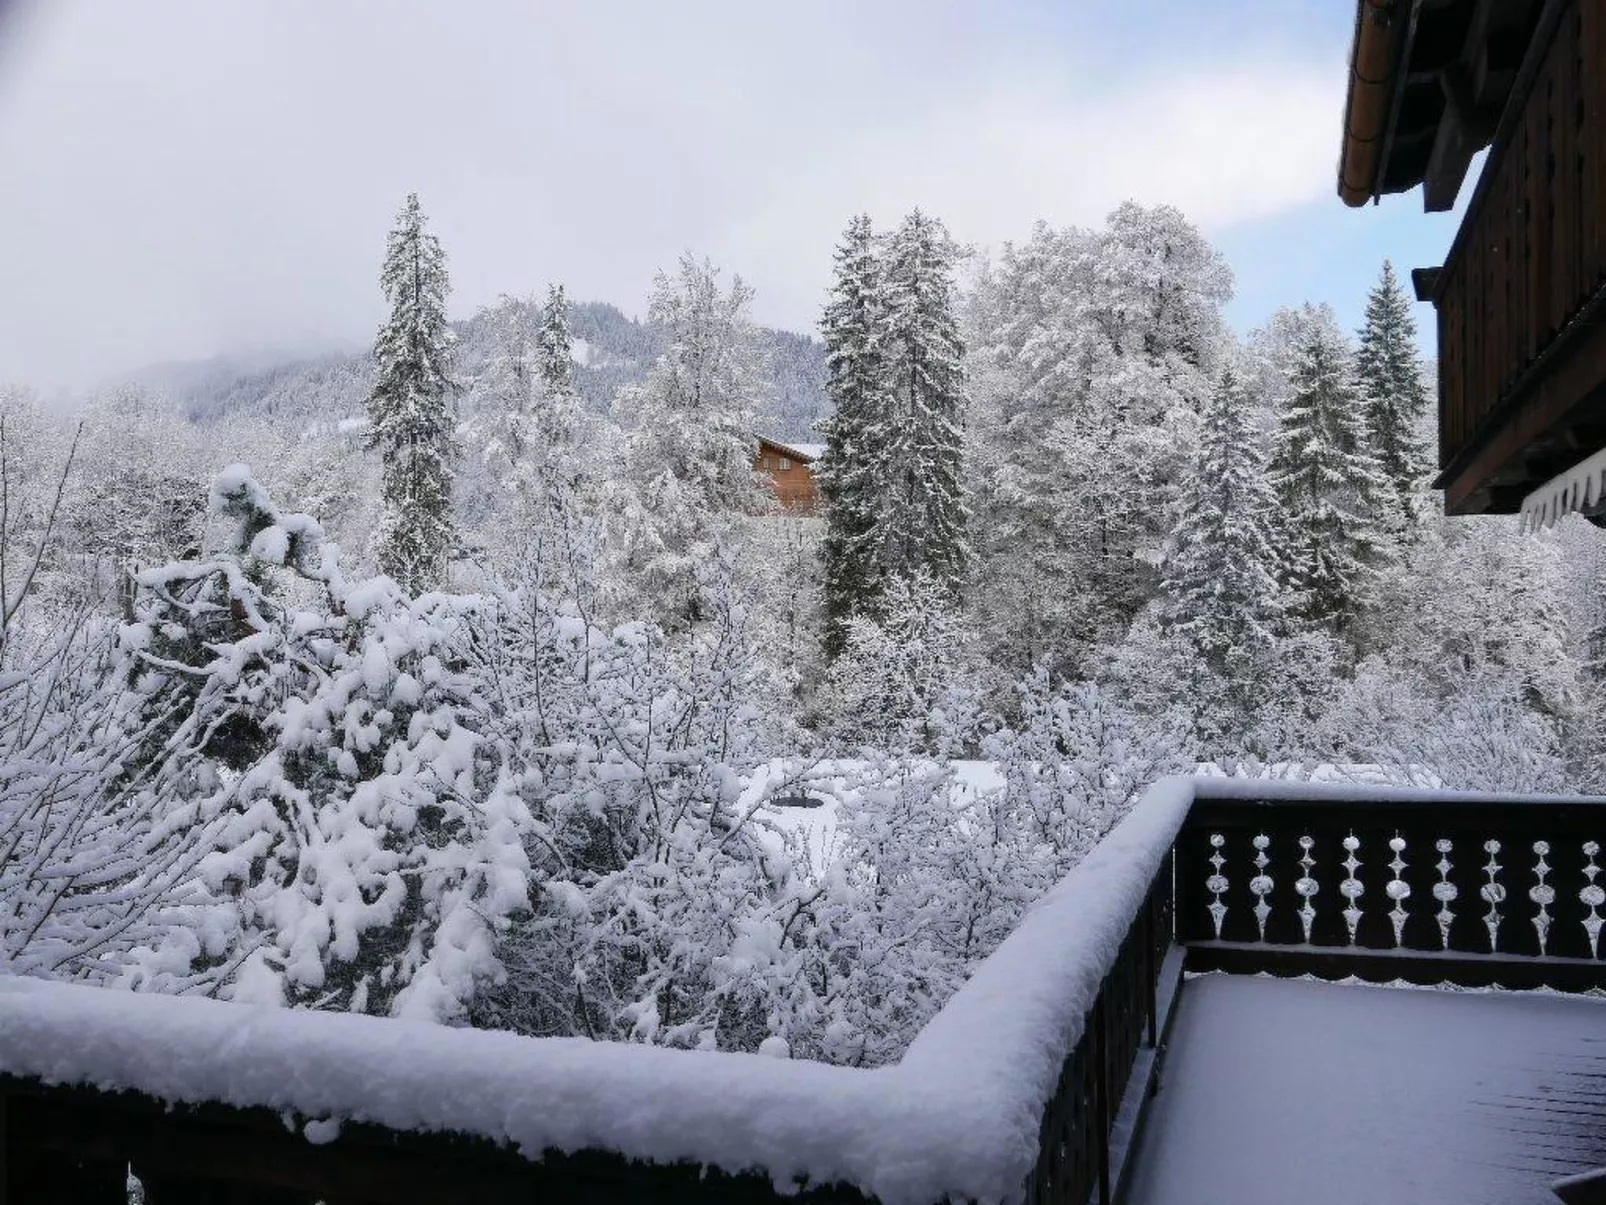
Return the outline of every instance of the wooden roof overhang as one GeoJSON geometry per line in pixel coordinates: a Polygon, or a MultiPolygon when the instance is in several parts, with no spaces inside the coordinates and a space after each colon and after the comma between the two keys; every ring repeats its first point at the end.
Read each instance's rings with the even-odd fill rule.
{"type": "Polygon", "coordinates": [[[1529,512],[1537,518],[1568,509],[1606,512],[1606,481],[1582,472],[1606,446],[1606,0],[1358,0],[1338,188],[1351,206],[1422,185],[1426,210],[1446,210],[1454,204],[1473,156],[1487,147],[1490,152],[1442,266],[1412,271],[1418,299],[1433,302],[1438,318],[1439,488],[1448,514],[1529,512]]]}
{"type": "Polygon", "coordinates": [[[1429,212],[1451,209],[1473,157],[1492,142],[1537,28],[1546,0],[1358,0],[1338,178],[1338,193],[1350,207],[1424,185],[1424,206],[1429,212]]]}
{"type": "Polygon", "coordinates": [[[788,457],[801,464],[811,464],[820,458],[810,450],[761,435],[755,437],[761,448],[788,457]]]}

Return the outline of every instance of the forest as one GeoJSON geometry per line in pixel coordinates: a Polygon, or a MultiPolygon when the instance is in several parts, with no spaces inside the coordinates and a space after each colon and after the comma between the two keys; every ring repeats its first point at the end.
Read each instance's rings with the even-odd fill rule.
{"type": "Polygon", "coordinates": [[[1316,299],[1241,334],[1224,320],[1231,269],[1179,210],[1125,203],[1096,228],[1047,226],[989,254],[955,244],[938,218],[916,210],[885,229],[855,217],[836,248],[817,338],[757,327],[743,280],[689,254],[659,274],[640,322],[603,303],[571,304],[559,282],[452,322],[448,255],[412,196],[389,233],[378,285],[390,312],[370,351],[250,369],[137,375],[67,409],[0,385],[0,971],[170,993],[869,1066],[886,1064],[1023,915],[1161,775],[1202,772],[1530,792],[1606,790],[1598,717],[1606,691],[1602,535],[1583,518],[1524,533],[1510,518],[1445,518],[1432,488],[1434,405],[1406,291],[1386,263],[1354,333],[1316,299]],[[756,435],[824,442],[819,514],[784,513],[755,469],[756,435]]]}

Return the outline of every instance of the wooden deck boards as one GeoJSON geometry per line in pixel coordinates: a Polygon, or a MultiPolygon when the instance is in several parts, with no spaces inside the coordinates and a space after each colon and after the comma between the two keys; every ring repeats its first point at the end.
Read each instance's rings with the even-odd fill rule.
{"type": "Polygon", "coordinates": [[[1547,1185],[1559,1177],[1606,1164],[1606,999],[1547,995],[1414,990],[1210,974],[1186,982],[1165,1060],[1161,1085],[1137,1151],[1128,1205],[1387,1205],[1556,1205],[1547,1185]]]}

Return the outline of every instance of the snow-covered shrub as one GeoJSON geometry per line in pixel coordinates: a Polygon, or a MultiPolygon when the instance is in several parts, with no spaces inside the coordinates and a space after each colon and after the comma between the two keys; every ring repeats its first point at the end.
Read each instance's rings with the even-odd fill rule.
{"type": "Polygon", "coordinates": [[[533,582],[505,593],[478,614],[472,648],[478,676],[499,686],[495,714],[486,723],[506,753],[506,786],[523,800],[528,813],[527,848],[539,884],[532,915],[511,927],[500,944],[509,979],[481,1002],[481,1019],[538,1034],[574,1034],[675,1045],[754,1049],[774,1031],[767,970],[776,953],[792,868],[751,808],[737,809],[745,781],[761,761],[766,722],[748,702],[754,665],[743,612],[728,581],[716,576],[698,588],[709,610],[708,621],[673,643],[651,624],[631,623],[610,631],[593,626],[571,605],[542,594],[533,582]]]}
{"type": "Polygon", "coordinates": [[[910,1038],[1017,924],[1024,912],[1108,831],[1154,779],[1184,767],[1172,733],[1117,706],[1089,684],[1053,689],[1041,672],[1020,685],[1023,724],[982,736],[982,748],[1004,784],[994,786],[964,763],[877,754],[842,767],[835,860],[811,891],[793,883],[784,943],[772,960],[782,1034],[794,1053],[834,1062],[877,1065],[897,1059],[910,1038]]]}
{"type": "Polygon", "coordinates": [[[1036,839],[1054,851],[1053,877],[1058,878],[1112,828],[1143,790],[1163,776],[1181,772],[1186,766],[1178,736],[1166,723],[1146,719],[1116,703],[1094,683],[1072,683],[1053,688],[1045,671],[1039,671],[1018,685],[1022,718],[1018,726],[987,737],[982,744],[988,757],[1002,769],[1010,808],[1029,821],[1036,839]]]}
{"type": "MultiPolygon", "coordinates": [[[[173,906],[204,847],[205,830],[167,815],[174,784],[159,768],[141,765],[136,753],[160,733],[165,701],[136,699],[121,688],[130,655],[93,598],[41,597],[35,586],[52,545],[72,458],[71,452],[37,515],[0,508],[0,687],[0,972],[103,980],[118,977],[143,948],[172,939],[194,942],[173,906]]],[[[0,484],[10,485],[14,463],[11,444],[0,418],[0,484]]]]}
{"type": "Polygon", "coordinates": [[[1443,692],[1428,691],[1397,667],[1373,658],[1362,664],[1325,721],[1331,744],[1343,760],[1380,767],[1394,780],[1408,785],[1500,792],[1545,793],[1571,790],[1555,721],[1529,706],[1520,680],[1489,670],[1447,675],[1443,692]]]}
{"type": "Polygon", "coordinates": [[[476,601],[434,594],[411,600],[386,577],[351,585],[340,572],[339,553],[309,516],[282,514],[241,465],[218,476],[211,508],[235,525],[230,543],[211,557],[144,572],[137,618],[122,637],[138,653],[140,691],[154,698],[186,697],[159,746],[146,749],[149,762],[183,778],[181,812],[215,827],[215,849],[199,865],[199,881],[207,896],[196,954],[228,995],[452,1020],[461,1017],[482,981],[497,977],[493,933],[528,904],[522,802],[502,786],[498,760],[476,730],[474,686],[453,664],[453,640],[476,601]]]}

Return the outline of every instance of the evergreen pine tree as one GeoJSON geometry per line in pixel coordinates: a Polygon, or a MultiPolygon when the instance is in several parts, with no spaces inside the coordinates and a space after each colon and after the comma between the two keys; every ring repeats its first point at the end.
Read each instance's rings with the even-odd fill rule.
{"type": "Polygon", "coordinates": [[[1385,541],[1376,521],[1390,485],[1374,456],[1353,373],[1351,353],[1329,310],[1306,307],[1295,320],[1286,372],[1290,392],[1279,419],[1270,477],[1282,505],[1284,585],[1291,592],[1298,616],[1341,636],[1352,637],[1354,617],[1369,603],[1377,571],[1386,557],[1385,541]]]}
{"type": "Polygon", "coordinates": [[[964,350],[955,315],[951,273],[956,249],[942,223],[915,210],[888,240],[884,272],[886,405],[878,421],[867,428],[864,438],[880,454],[887,494],[877,535],[882,573],[910,579],[923,568],[940,591],[955,600],[960,592],[970,563],[969,512],[963,469],[964,350]]]}
{"type": "Polygon", "coordinates": [[[389,237],[380,283],[392,312],[376,339],[377,380],[368,399],[369,447],[381,450],[384,513],[378,538],[380,568],[410,592],[421,593],[444,584],[447,558],[454,537],[451,514],[454,413],[451,368],[454,337],[447,323],[445,308],[449,287],[445,256],[438,239],[427,231],[417,193],[409,194],[389,237]]]}
{"type": "Polygon", "coordinates": [[[562,285],[551,285],[541,310],[534,338],[534,380],[527,420],[527,441],[531,447],[529,473],[549,508],[558,503],[557,494],[577,487],[586,467],[577,447],[582,419],[579,398],[575,384],[572,339],[568,316],[568,303],[562,285]]]}
{"type": "Polygon", "coordinates": [[[833,657],[844,651],[848,621],[875,595],[878,578],[874,544],[882,476],[880,449],[871,443],[868,434],[882,423],[885,407],[882,352],[884,302],[876,238],[868,215],[853,218],[835,255],[836,277],[821,325],[827,352],[827,389],[835,411],[824,427],[828,449],[819,466],[819,484],[824,504],[825,531],[821,552],[824,569],[822,592],[826,652],[833,657]]]}
{"type": "Polygon", "coordinates": [[[1379,282],[1369,295],[1356,363],[1356,373],[1378,462],[1390,483],[1395,512],[1387,525],[1397,534],[1405,533],[1417,517],[1415,501],[1418,484],[1428,460],[1417,433],[1428,401],[1415,341],[1416,330],[1408,299],[1390,261],[1385,261],[1379,282]]]}
{"type": "Polygon", "coordinates": [[[560,283],[549,286],[547,299],[542,308],[537,339],[537,354],[538,370],[543,384],[549,393],[569,398],[575,395],[573,364],[572,337],[569,321],[569,307],[564,288],[560,283]]]}
{"type": "Polygon", "coordinates": [[[1284,606],[1275,574],[1277,555],[1271,531],[1278,503],[1266,478],[1266,459],[1253,423],[1252,402],[1240,378],[1229,367],[1202,410],[1199,437],[1180,487],[1176,524],[1167,546],[1159,614],[1164,627],[1188,646],[1198,678],[1190,695],[1212,712],[1199,727],[1209,737],[1243,733],[1251,726],[1261,698],[1260,681],[1273,653],[1284,606]]]}

